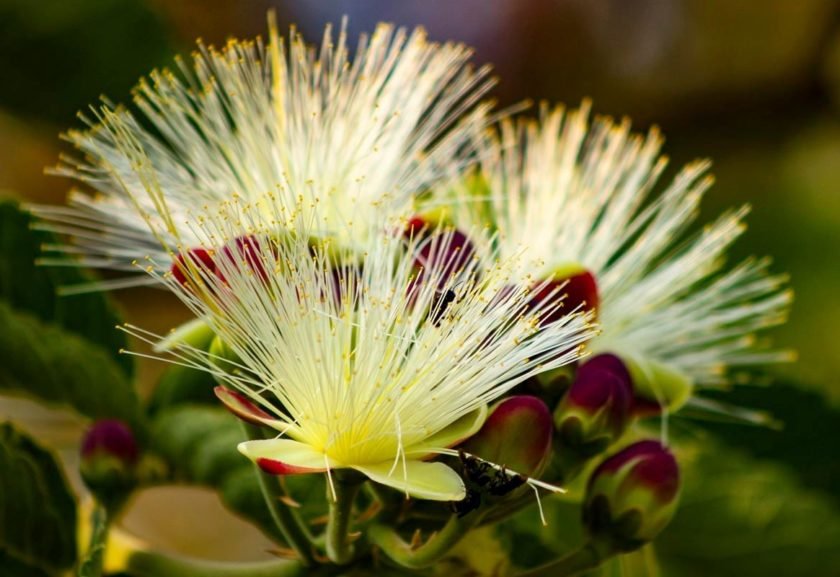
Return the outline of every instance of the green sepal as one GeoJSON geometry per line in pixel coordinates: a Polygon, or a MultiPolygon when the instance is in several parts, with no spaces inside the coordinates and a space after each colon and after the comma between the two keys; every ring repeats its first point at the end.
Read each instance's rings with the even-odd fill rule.
{"type": "Polygon", "coordinates": [[[679,410],[690,398],[694,388],[691,379],[681,372],[658,361],[629,355],[620,355],[632,377],[634,392],[637,397],[659,404],[663,409],[672,412],[679,410]]]}

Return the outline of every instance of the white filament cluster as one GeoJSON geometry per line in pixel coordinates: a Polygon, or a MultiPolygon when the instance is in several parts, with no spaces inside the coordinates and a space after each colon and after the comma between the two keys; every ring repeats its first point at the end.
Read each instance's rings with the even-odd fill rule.
{"type": "MultiPolygon", "coordinates": [[[[361,466],[422,457],[441,452],[447,447],[424,444],[426,440],[469,413],[494,400],[530,376],[575,361],[593,330],[585,314],[571,314],[543,327],[537,318],[557,303],[531,309],[526,306],[527,284],[516,278],[513,260],[487,263],[472,258],[453,276],[445,261],[425,270],[418,284],[416,262],[411,258],[425,241],[386,233],[371,235],[362,247],[363,260],[354,265],[355,252],[334,253],[329,247],[313,248],[308,235],[277,237],[275,227],[266,226],[255,206],[231,201],[203,218],[191,231],[202,246],[213,246],[219,272],[213,273],[199,266],[189,267],[187,284],[181,284],[169,272],[159,277],[239,356],[241,371],[220,371],[218,358],[186,347],[180,352],[185,363],[197,363],[271,412],[283,425],[284,434],[324,456],[330,467],[361,466]],[[244,234],[260,243],[257,266],[253,255],[223,251],[244,234]],[[442,290],[455,293],[433,323],[428,315],[439,307],[442,290]]],[[[473,242],[491,242],[472,230],[473,242]]]]}
{"type": "MultiPolygon", "coordinates": [[[[65,137],[85,156],[81,159],[64,158],[56,172],[80,180],[99,192],[94,196],[74,191],[67,207],[34,207],[47,229],[72,235],[74,245],[52,248],[81,255],[82,265],[129,270],[131,261],[150,254],[163,270],[172,262],[160,244],[196,244],[183,222],[199,212],[236,197],[251,200],[270,197],[276,203],[303,211],[309,227],[320,237],[336,237],[346,244],[365,243],[377,206],[387,205],[396,213],[411,205],[413,195],[442,175],[462,167],[471,133],[484,124],[488,103],[478,103],[492,83],[485,69],[473,70],[467,62],[472,52],[462,44],[430,44],[421,29],[408,32],[382,23],[369,38],[363,35],[352,58],[343,26],[336,41],[328,26],[319,51],[307,46],[295,31],[286,45],[272,24],[268,41],[230,41],[221,51],[200,44],[190,63],[178,60],[176,71],[155,71],[135,89],[134,101],[141,114],[107,104],[86,118],[90,130],[69,132],[65,137]],[[160,237],[150,235],[150,224],[160,237]]],[[[284,214],[288,222],[300,215],[284,214]]],[[[274,207],[265,208],[274,217],[274,207]]]]}
{"type": "Polygon", "coordinates": [[[782,289],[786,278],[767,274],[767,260],[749,260],[732,269],[722,270],[725,252],[745,228],[742,220],[748,208],[727,213],[698,233],[691,232],[704,191],[711,185],[707,162],[695,162],[685,167],[662,193],[651,193],[668,160],[660,155],[662,140],[655,128],[645,137],[631,133],[628,120],[616,125],[607,117],[588,122],[589,104],[577,111],[543,109],[540,121],[502,121],[498,132],[485,133],[480,144],[481,174],[469,187],[442,188],[434,203],[451,205],[456,222],[468,225],[486,224],[498,231],[497,254],[504,256],[520,253],[526,256],[522,263],[540,279],[570,264],[584,267],[596,276],[601,302],[598,319],[603,333],[592,342],[593,349],[660,361],[700,384],[720,384],[726,367],[786,360],[788,353],[756,350],[752,332],[784,321],[792,293],[782,289]]]}

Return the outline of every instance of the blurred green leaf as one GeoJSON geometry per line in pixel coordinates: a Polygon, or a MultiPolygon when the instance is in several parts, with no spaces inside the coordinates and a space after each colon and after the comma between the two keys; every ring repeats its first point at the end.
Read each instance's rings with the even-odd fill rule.
{"type": "Polygon", "coordinates": [[[44,232],[32,230],[33,217],[10,201],[0,201],[0,300],[6,300],[13,308],[26,310],[46,322],[54,323],[99,345],[112,356],[123,369],[130,374],[132,369],[131,359],[125,355],[119,355],[119,350],[126,346],[126,335],[115,328],[122,320],[102,292],[62,297],[56,294],[60,287],[90,282],[94,279],[77,267],[38,266],[35,261],[40,257],[42,245],[57,242],[53,235],[44,232]]]}
{"type": "Polygon", "coordinates": [[[684,475],[684,486],[680,507],[674,520],[655,543],[665,576],[688,577],[714,575],[718,577],[749,577],[753,576],[798,577],[809,575],[828,577],[840,574],[840,510],[823,494],[803,488],[794,474],[776,464],[754,459],[740,451],[729,449],[711,442],[702,442],[687,451],[681,453],[684,475]]]}
{"type": "Polygon", "coordinates": [[[99,347],[60,327],[45,323],[29,313],[12,310],[7,303],[0,301],[0,361],[0,392],[8,392],[36,397],[48,403],[69,405],[82,414],[91,418],[115,418],[125,421],[139,432],[142,418],[137,393],[115,361],[99,347]]]}
{"type": "Polygon", "coordinates": [[[652,545],[648,545],[634,552],[617,556],[607,561],[596,571],[587,574],[586,577],[659,577],[661,573],[656,555],[652,545]]]}
{"type": "Polygon", "coordinates": [[[62,472],[52,455],[7,423],[0,426],[0,563],[4,577],[54,575],[71,567],[76,560],[76,504],[62,472]]]}
{"type": "MultiPolygon", "coordinates": [[[[173,472],[175,480],[208,486],[219,491],[222,501],[229,509],[255,524],[271,538],[282,541],[263,499],[253,464],[236,450],[237,445],[245,439],[241,426],[236,418],[221,408],[184,404],[163,411],[155,417],[152,426],[152,449],[167,461],[173,472]]],[[[284,485],[290,497],[302,504],[301,513],[308,520],[326,513],[325,485],[321,475],[292,475],[284,478],[284,485]]]]}
{"type": "Polygon", "coordinates": [[[585,535],[581,520],[581,505],[566,497],[553,495],[541,498],[546,521],[546,525],[542,524],[536,502],[513,517],[496,526],[496,532],[500,539],[506,546],[512,563],[516,566],[524,569],[538,566],[564,555],[580,547],[585,542],[585,535]]]}
{"type": "Polygon", "coordinates": [[[708,396],[739,406],[754,408],[768,412],[783,424],[783,429],[778,431],[765,428],[723,423],[703,422],[703,427],[730,446],[739,448],[758,458],[772,460],[786,466],[791,473],[796,476],[804,488],[824,491],[832,496],[836,504],[840,504],[840,460],[829,458],[826,452],[830,442],[840,438],[840,410],[828,404],[824,396],[802,387],[779,383],[766,387],[737,387],[725,393],[708,393],[708,396]]]}
{"type": "Polygon", "coordinates": [[[159,380],[147,404],[149,413],[153,415],[170,407],[185,404],[217,404],[217,399],[214,393],[215,381],[210,373],[181,365],[173,365],[168,367],[159,380]]]}

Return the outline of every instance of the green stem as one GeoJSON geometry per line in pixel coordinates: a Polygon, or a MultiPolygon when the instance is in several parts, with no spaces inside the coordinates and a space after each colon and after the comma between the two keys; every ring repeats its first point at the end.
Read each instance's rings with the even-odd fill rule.
{"type": "MultiPolygon", "coordinates": [[[[275,477],[265,473],[255,464],[255,468],[261,491],[272,518],[288,546],[295,551],[303,566],[310,566],[314,564],[312,537],[300,518],[297,511],[286,505],[282,498],[280,486],[275,477]]],[[[250,440],[263,439],[261,428],[257,426],[243,423],[244,430],[250,440]]]]}
{"type": "Polygon", "coordinates": [[[127,572],[134,577],[301,577],[314,574],[299,562],[292,560],[274,560],[261,562],[243,563],[234,563],[203,561],[162,555],[158,553],[140,551],[132,554],[127,563],[127,572]]]}
{"type": "Polygon", "coordinates": [[[411,544],[407,543],[390,527],[377,523],[372,524],[368,531],[368,536],[372,543],[380,547],[385,554],[395,562],[405,567],[418,569],[431,566],[445,556],[480,520],[480,514],[473,512],[461,517],[453,514],[439,533],[435,533],[426,543],[414,549],[411,544]]]}
{"type": "Polygon", "coordinates": [[[517,574],[516,577],[572,577],[596,568],[612,554],[595,543],[590,543],[566,556],[531,570],[517,574]]]}
{"type": "Polygon", "coordinates": [[[345,565],[353,559],[354,549],[349,533],[354,501],[363,481],[352,472],[348,474],[341,471],[335,471],[332,477],[332,485],[327,487],[327,498],[329,502],[329,513],[326,534],[326,552],[329,559],[337,565],[345,565]]]}
{"type": "Polygon", "coordinates": [[[107,512],[104,506],[97,504],[94,509],[91,515],[91,523],[92,531],[88,548],[84,556],[80,561],[78,568],[77,575],[82,575],[90,577],[98,577],[102,575],[105,550],[110,521],[110,517],[107,512]]]}

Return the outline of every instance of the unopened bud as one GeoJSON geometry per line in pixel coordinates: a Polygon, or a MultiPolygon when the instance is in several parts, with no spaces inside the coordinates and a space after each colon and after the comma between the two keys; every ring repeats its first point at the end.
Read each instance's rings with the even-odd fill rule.
{"type": "Polygon", "coordinates": [[[658,441],[648,440],[631,445],[604,461],[594,472],[589,480],[583,511],[584,523],[593,538],[606,543],[616,551],[631,551],[654,539],[670,521],[676,509],[680,484],[678,465],[672,453],[658,441]]]}
{"type": "Polygon", "coordinates": [[[420,273],[421,279],[423,274],[433,273],[438,279],[438,289],[444,289],[449,282],[468,265],[475,253],[475,248],[472,242],[465,234],[455,228],[433,232],[429,237],[419,245],[415,259],[415,266],[422,271],[429,271],[420,273]]]}
{"type": "Polygon", "coordinates": [[[192,278],[198,277],[199,279],[203,275],[213,275],[216,271],[216,267],[212,251],[202,248],[192,248],[177,255],[171,267],[171,272],[176,281],[183,286],[187,286],[192,278]]]}
{"type": "Polygon", "coordinates": [[[481,459],[524,475],[531,476],[536,475],[545,463],[550,451],[552,439],[552,427],[550,410],[541,399],[533,396],[520,395],[507,398],[497,403],[479,431],[461,447],[464,451],[481,459]]]}
{"type": "Polygon", "coordinates": [[[118,420],[106,419],[95,422],[85,435],[82,442],[80,472],[87,486],[102,502],[112,502],[124,496],[136,483],[136,468],[139,458],[139,448],[133,432],[126,424],[118,420]]]}
{"type": "Polygon", "coordinates": [[[271,249],[270,240],[260,238],[254,235],[243,235],[235,238],[224,246],[220,252],[220,259],[217,263],[216,273],[220,280],[227,282],[231,270],[244,272],[246,274],[255,274],[262,282],[269,282],[269,270],[272,262],[267,255],[271,249]],[[242,270],[243,263],[246,268],[242,270]]]}
{"type": "Polygon", "coordinates": [[[593,357],[581,365],[571,386],[554,413],[554,423],[561,441],[565,447],[577,449],[586,455],[595,454],[603,450],[622,435],[630,422],[633,397],[633,390],[630,374],[622,361],[614,355],[604,354],[593,357]]]}
{"type": "Polygon", "coordinates": [[[542,324],[548,324],[559,320],[574,311],[596,311],[600,303],[597,282],[593,274],[581,266],[574,264],[558,268],[546,283],[538,283],[529,298],[529,306],[533,309],[540,308],[540,320],[542,324]]]}

